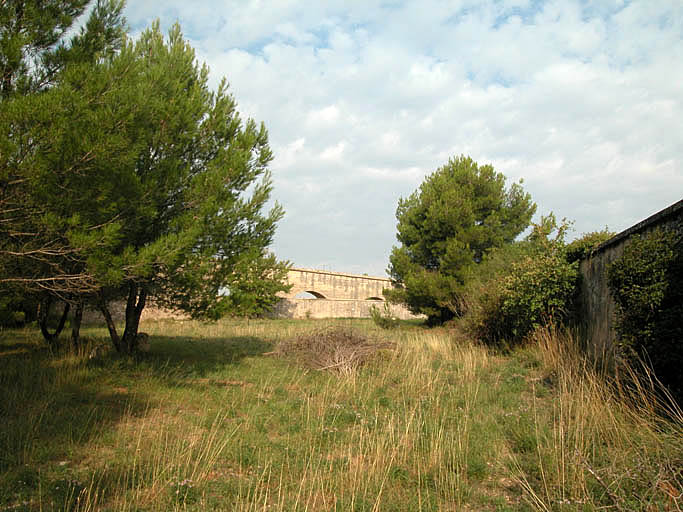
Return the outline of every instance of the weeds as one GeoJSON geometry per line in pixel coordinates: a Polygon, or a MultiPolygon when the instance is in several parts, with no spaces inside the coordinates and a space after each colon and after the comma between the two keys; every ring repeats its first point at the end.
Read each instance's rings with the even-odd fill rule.
{"type": "Polygon", "coordinates": [[[370,309],[371,317],[375,325],[383,329],[394,329],[398,327],[400,323],[400,320],[392,314],[389,303],[385,301],[383,307],[383,312],[377,306],[373,305],[370,309]]]}
{"type": "Polygon", "coordinates": [[[536,445],[534,457],[524,459],[518,454],[512,453],[511,467],[529,502],[538,510],[555,510],[560,505],[568,509],[657,510],[679,510],[683,502],[683,416],[674,401],[663,402],[655,381],[634,380],[637,374],[627,367],[621,369],[632,377],[628,382],[640,382],[637,386],[624,386],[620,379],[610,380],[607,375],[596,373],[594,368],[581,354],[573,336],[548,328],[537,330],[534,338],[544,368],[552,377],[553,387],[552,402],[533,402],[536,445]],[[659,415],[662,410],[670,412],[666,418],[659,415]],[[540,475],[535,481],[530,474],[540,475]]]}
{"type": "MultiPolygon", "coordinates": [[[[370,322],[270,321],[228,321],[210,324],[191,322],[149,322],[143,327],[150,335],[150,352],[133,361],[106,355],[90,360],[88,351],[51,357],[26,331],[13,331],[0,342],[0,409],[4,426],[0,434],[0,510],[151,510],[322,511],[555,510],[681,510],[683,431],[678,409],[671,405],[666,416],[655,384],[627,385],[623,374],[610,382],[582,358],[572,336],[550,330],[537,331],[532,343],[505,356],[473,343],[454,331],[399,328],[384,332],[370,322]],[[287,357],[264,357],[273,352],[287,357]]],[[[87,334],[95,345],[107,335],[93,328],[87,334]]]]}

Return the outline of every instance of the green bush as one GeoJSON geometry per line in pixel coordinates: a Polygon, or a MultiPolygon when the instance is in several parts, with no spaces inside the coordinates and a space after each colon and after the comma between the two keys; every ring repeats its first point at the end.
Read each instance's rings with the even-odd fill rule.
{"type": "Polygon", "coordinates": [[[390,307],[388,302],[384,302],[383,312],[375,305],[371,306],[370,311],[373,322],[378,326],[383,329],[392,329],[397,327],[399,323],[399,319],[393,316],[391,313],[390,307]]]}
{"type": "Polygon", "coordinates": [[[567,245],[565,250],[566,258],[569,263],[580,260],[591,255],[594,250],[603,243],[612,238],[616,234],[605,228],[604,230],[587,233],[584,234],[579,238],[573,241],[567,245]]]}
{"type": "Polygon", "coordinates": [[[2,287],[0,290],[0,327],[14,327],[23,325],[28,322],[35,320],[36,317],[37,303],[35,299],[31,297],[21,295],[17,290],[7,287],[2,287]]]}
{"type": "Polygon", "coordinates": [[[656,376],[679,398],[683,397],[683,291],[683,237],[672,230],[656,229],[647,236],[634,235],[624,249],[623,255],[609,266],[607,271],[608,285],[617,306],[616,327],[620,351],[624,357],[634,360],[642,359],[651,364],[656,376]]]}
{"type": "Polygon", "coordinates": [[[576,295],[578,280],[578,263],[567,261],[564,239],[569,224],[565,221],[559,226],[553,214],[541,219],[526,240],[491,254],[481,268],[482,274],[471,279],[468,286],[466,328],[481,340],[489,344],[518,343],[538,326],[551,322],[561,323],[567,319],[573,310],[573,302],[576,295]]]}
{"type": "Polygon", "coordinates": [[[562,246],[554,244],[545,251],[525,258],[513,265],[512,272],[506,276],[503,282],[500,313],[506,326],[508,336],[514,341],[519,341],[538,326],[550,323],[563,323],[571,314],[578,281],[578,263],[567,263],[562,246]]]}
{"type": "Polygon", "coordinates": [[[528,249],[524,243],[514,243],[492,251],[467,280],[463,294],[463,302],[466,313],[463,319],[465,330],[478,339],[489,344],[496,344],[509,337],[507,328],[501,314],[502,290],[503,278],[510,273],[514,263],[524,257],[528,249]]]}

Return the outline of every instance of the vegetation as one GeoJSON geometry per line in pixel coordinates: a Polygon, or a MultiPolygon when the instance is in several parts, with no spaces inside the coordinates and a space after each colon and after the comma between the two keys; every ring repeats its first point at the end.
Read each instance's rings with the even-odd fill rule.
{"type": "Polygon", "coordinates": [[[385,301],[383,305],[383,308],[382,312],[376,305],[371,306],[370,311],[371,317],[375,325],[383,329],[394,329],[400,324],[400,320],[392,314],[390,304],[385,301]]]}
{"type": "Polygon", "coordinates": [[[11,2],[3,2],[0,6],[0,76],[1,84],[0,95],[3,100],[14,96],[31,94],[45,89],[51,85],[61,70],[70,63],[88,61],[109,54],[117,49],[122,41],[124,25],[122,16],[123,2],[118,0],[106,0],[98,1],[84,27],[66,44],[64,37],[78,19],[86,10],[92,0],[19,0],[11,2]]]}
{"type": "MultiPolygon", "coordinates": [[[[58,140],[64,137],[58,131],[65,112],[74,107],[67,95],[56,93],[54,89],[68,68],[84,70],[120,49],[125,31],[122,15],[123,3],[118,0],[101,0],[92,9],[87,23],[68,41],[65,36],[90,3],[82,0],[48,1],[25,0],[1,3],[0,8],[0,68],[2,84],[0,96],[0,222],[0,292],[7,300],[0,306],[7,314],[1,315],[11,321],[36,318],[37,303],[42,301],[41,330],[47,334],[46,340],[55,342],[57,333],[49,333],[45,323],[50,316],[50,303],[54,297],[71,291],[88,289],[88,283],[73,257],[76,250],[57,236],[58,230],[69,230],[70,226],[60,226],[44,203],[46,190],[58,198],[65,185],[63,178],[65,168],[78,175],[92,153],[81,155],[85,161],[67,163],[68,148],[59,144],[52,147],[52,155],[46,156],[55,165],[41,169],[37,160],[41,145],[52,137],[58,140]],[[34,180],[39,175],[51,179],[41,191],[34,180]]],[[[73,137],[80,137],[77,123],[71,127],[73,137]]],[[[81,130],[93,118],[80,119],[81,130]]],[[[76,306],[74,320],[78,320],[81,307],[76,306]]],[[[68,303],[63,310],[68,313],[68,303]]]]}
{"type": "Polygon", "coordinates": [[[0,328],[5,327],[14,327],[21,326],[36,319],[37,303],[29,296],[24,295],[18,287],[10,286],[0,286],[0,328]]]}
{"type": "MultiPolygon", "coordinates": [[[[287,266],[266,252],[283,211],[279,205],[263,213],[272,191],[268,165],[272,157],[265,127],[250,120],[242,121],[224,80],[215,92],[208,89],[208,68],[199,64],[176,24],[165,39],[156,24],[135,40],[123,40],[120,1],[99,2],[84,30],[66,45],[58,40],[86,5],[82,2],[48,2],[51,6],[74,5],[63,17],[54,17],[53,35],[43,42],[41,30],[18,29],[23,38],[17,39],[23,59],[39,45],[38,70],[26,64],[12,64],[11,89],[0,105],[0,282],[43,297],[42,318],[49,317],[50,303],[57,299],[76,305],[72,323],[78,324],[84,301],[98,306],[107,320],[112,341],[117,350],[128,353],[135,351],[139,319],[149,296],[162,306],[185,311],[193,316],[215,318],[238,307],[241,314],[255,314],[272,306],[276,292],[287,288],[283,281],[287,266]],[[111,301],[126,301],[124,333],[118,332],[109,312],[111,301]],[[226,287],[231,293],[219,294],[226,287]]],[[[38,2],[18,2],[23,6],[34,5],[18,13],[14,4],[4,7],[0,17],[6,24],[0,33],[4,37],[13,34],[17,24],[30,17],[37,28],[44,24],[38,2]]],[[[2,60],[9,62],[14,45],[0,47],[2,60]]],[[[60,338],[44,329],[48,341],[55,342],[60,338]]]]}
{"type": "Polygon", "coordinates": [[[353,374],[361,367],[368,363],[381,352],[395,348],[395,343],[377,340],[358,330],[345,326],[327,326],[319,329],[301,334],[291,339],[285,340],[279,344],[276,353],[296,364],[315,370],[322,370],[349,375],[353,374]]]}
{"type": "Polygon", "coordinates": [[[616,327],[619,335],[620,353],[634,364],[643,361],[652,367],[657,378],[666,384],[674,395],[683,400],[683,346],[680,342],[683,338],[683,291],[680,286],[683,281],[683,237],[672,230],[657,229],[645,236],[634,235],[624,249],[623,255],[608,267],[608,284],[617,306],[616,327]]]}
{"type": "Polygon", "coordinates": [[[462,510],[682,510],[683,493],[683,414],[671,396],[683,396],[681,372],[683,237],[667,230],[635,238],[609,269],[609,283],[618,305],[618,327],[625,361],[616,376],[599,373],[582,357],[572,333],[554,328],[571,316],[580,260],[613,234],[604,229],[566,245],[567,222],[544,216],[523,241],[515,240],[528,226],[536,207],[518,183],[506,188],[504,176],[461,155],[431,174],[397,209],[399,247],[393,247],[389,270],[397,286],[386,297],[426,316],[432,326],[460,316],[462,321],[431,330],[396,320],[389,309],[372,309],[373,321],[265,321],[252,319],[275,305],[289,267],[267,251],[283,212],[279,204],[263,214],[272,192],[268,166],[272,156],[265,127],[241,118],[224,80],[215,92],[208,88],[208,69],[200,64],[176,24],[165,38],[157,23],[134,40],[126,39],[121,0],[98,0],[81,31],[65,39],[90,2],[83,0],[25,0],[0,4],[0,325],[0,507],[4,510],[462,510]],[[186,312],[196,320],[145,323],[146,334],[138,332],[148,296],[163,307],[186,312]],[[99,307],[108,328],[80,327],[84,305],[99,307]],[[124,325],[114,323],[109,304],[126,300],[124,325]],[[73,344],[67,350],[58,343],[70,312],[73,344]],[[18,329],[36,312],[45,347],[31,328],[18,329]],[[196,318],[216,320],[231,314],[247,318],[202,324],[196,318]],[[643,361],[652,365],[655,375],[634,370],[643,361]]]}
{"type": "Polygon", "coordinates": [[[559,224],[554,215],[550,214],[534,224],[531,233],[522,241],[513,243],[490,253],[467,281],[464,294],[467,311],[464,322],[469,333],[481,341],[493,345],[519,344],[538,327],[546,325],[564,325],[574,313],[579,280],[578,262],[567,256],[569,247],[564,240],[570,225],[566,220],[559,224]]]}
{"type": "Polygon", "coordinates": [[[391,301],[405,304],[412,312],[427,315],[431,323],[440,323],[463,313],[462,293],[466,278],[474,266],[482,262],[492,250],[510,243],[527,227],[536,208],[529,196],[517,182],[506,189],[504,176],[494,171],[491,165],[479,165],[470,158],[462,156],[451,160],[425,179],[418,190],[406,199],[400,199],[397,211],[399,247],[394,247],[391,254],[389,273],[399,288],[386,294],[391,301]]]}
{"type": "Polygon", "coordinates": [[[606,228],[602,230],[586,233],[580,237],[568,244],[565,250],[567,261],[570,263],[589,257],[600,245],[613,237],[617,233],[611,232],[606,228]]]}
{"type": "Polygon", "coordinates": [[[544,510],[676,510],[682,506],[683,420],[678,410],[666,421],[654,413],[657,397],[649,387],[629,391],[594,374],[582,360],[572,337],[549,330],[538,331],[531,344],[503,356],[468,341],[454,330],[404,327],[385,332],[368,321],[295,321],[223,320],[212,324],[184,321],[149,322],[142,326],[150,335],[151,352],[132,359],[91,350],[95,346],[106,346],[107,330],[85,327],[83,354],[67,352],[51,357],[33,330],[4,330],[0,344],[0,414],[4,422],[0,440],[0,508],[15,510],[396,510],[544,510]],[[357,339],[389,343],[391,347],[349,372],[319,371],[295,358],[274,357],[294,339],[314,340],[318,332],[347,332],[352,325],[357,339]]]}

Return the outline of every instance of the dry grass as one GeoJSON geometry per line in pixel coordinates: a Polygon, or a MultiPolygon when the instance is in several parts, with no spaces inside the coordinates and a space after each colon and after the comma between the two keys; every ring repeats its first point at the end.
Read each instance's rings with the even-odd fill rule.
{"type": "MultiPolygon", "coordinates": [[[[78,510],[397,511],[486,510],[495,511],[680,510],[683,431],[679,417],[663,417],[648,383],[628,389],[618,381],[608,382],[584,361],[571,335],[540,330],[531,345],[505,357],[471,342],[456,331],[411,328],[382,331],[368,322],[241,322],[229,320],[213,324],[163,321],[144,324],[150,335],[150,352],[133,361],[107,354],[89,360],[87,353],[48,357],[17,333],[0,348],[0,410],[7,419],[0,436],[0,510],[78,510]],[[287,358],[263,357],[270,352],[282,353],[287,358]]],[[[95,344],[107,335],[94,330],[88,333],[95,344]]]]}
{"type": "Polygon", "coordinates": [[[538,510],[555,510],[559,504],[569,509],[610,510],[663,510],[680,511],[683,506],[683,416],[679,407],[667,397],[654,379],[643,378],[627,367],[620,369],[629,379],[616,378],[597,372],[592,364],[582,355],[575,337],[568,333],[547,328],[538,330],[534,337],[540,359],[555,390],[550,401],[534,401],[533,409],[536,449],[526,467],[519,457],[513,457],[512,467],[531,504],[538,510]],[[535,480],[529,477],[529,465],[534,465],[535,480]]]}

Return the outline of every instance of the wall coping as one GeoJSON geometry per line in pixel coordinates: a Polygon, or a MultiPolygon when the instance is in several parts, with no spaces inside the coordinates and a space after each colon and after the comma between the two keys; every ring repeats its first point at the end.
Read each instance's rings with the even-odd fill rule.
{"type": "Polygon", "coordinates": [[[339,272],[320,270],[316,269],[292,267],[288,270],[292,271],[296,271],[310,273],[326,275],[346,277],[358,279],[380,281],[387,282],[391,282],[390,278],[379,277],[339,272]]]}
{"type": "Polygon", "coordinates": [[[341,298],[314,298],[306,297],[302,298],[290,297],[281,297],[281,299],[286,300],[316,301],[341,302],[364,302],[381,303],[386,301],[383,299],[363,299],[341,298]]]}
{"type": "Polygon", "coordinates": [[[621,232],[601,244],[582,259],[588,259],[593,255],[601,252],[608,248],[637,233],[641,232],[652,225],[657,224],[661,221],[676,214],[683,209],[683,198],[668,207],[663,209],[640,222],[621,232]]]}

